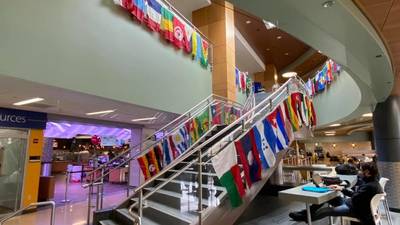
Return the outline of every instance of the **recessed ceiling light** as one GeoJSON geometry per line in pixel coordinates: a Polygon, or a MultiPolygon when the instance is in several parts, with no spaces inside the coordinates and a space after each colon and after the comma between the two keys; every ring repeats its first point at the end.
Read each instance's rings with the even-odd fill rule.
{"type": "Polygon", "coordinates": [[[287,78],[289,78],[297,76],[297,72],[285,72],[287,73],[283,73],[282,76],[282,77],[287,78]]]}
{"type": "Polygon", "coordinates": [[[270,48],[267,48],[266,51],[270,51],[270,48]]]}
{"type": "Polygon", "coordinates": [[[25,100],[19,102],[13,103],[13,105],[18,106],[26,105],[29,104],[39,102],[45,100],[42,98],[36,97],[38,98],[34,98],[25,100]]]}
{"type": "Polygon", "coordinates": [[[285,56],[288,56],[290,54],[288,53],[284,53],[285,56]]]}
{"type": "Polygon", "coordinates": [[[335,131],[326,131],[323,133],[328,134],[335,134],[337,132],[335,131]]]}
{"type": "Polygon", "coordinates": [[[325,2],[321,5],[325,8],[328,8],[333,6],[335,3],[335,1],[331,0],[325,2]]]}
{"type": "Polygon", "coordinates": [[[337,123],[329,125],[331,127],[338,127],[342,125],[340,123],[337,123]]]}
{"type": "Polygon", "coordinates": [[[115,110],[103,110],[105,111],[100,111],[94,112],[86,113],[86,115],[99,115],[111,113],[117,111],[115,110]]]}
{"type": "Polygon", "coordinates": [[[157,119],[156,118],[156,117],[150,117],[148,118],[144,118],[134,119],[130,120],[133,122],[146,121],[157,119]]]}
{"type": "Polygon", "coordinates": [[[268,31],[269,30],[277,27],[276,26],[274,23],[267,21],[263,20],[264,23],[268,31]]]}
{"type": "Polygon", "coordinates": [[[337,134],[333,133],[325,133],[326,136],[335,136],[337,134]]]}
{"type": "Polygon", "coordinates": [[[319,49],[318,52],[320,55],[322,53],[319,49]]]}
{"type": "Polygon", "coordinates": [[[282,39],[282,35],[281,37],[280,35],[276,37],[278,40],[282,39]]]}
{"type": "Polygon", "coordinates": [[[366,113],[361,116],[363,117],[371,117],[374,115],[371,113],[366,113]]]}
{"type": "Polygon", "coordinates": [[[252,21],[248,20],[247,19],[246,24],[251,24],[251,22],[252,21]]]}

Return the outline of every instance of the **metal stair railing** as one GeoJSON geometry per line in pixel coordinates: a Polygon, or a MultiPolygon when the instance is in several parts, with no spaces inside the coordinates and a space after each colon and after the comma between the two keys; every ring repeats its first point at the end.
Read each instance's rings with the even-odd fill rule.
{"type": "Polygon", "coordinates": [[[55,224],[55,202],[53,201],[45,201],[47,202],[42,202],[32,203],[25,207],[14,212],[9,215],[6,216],[0,220],[0,225],[6,224],[5,223],[5,222],[13,218],[23,212],[34,207],[42,206],[46,206],[50,205],[51,206],[50,223],[48,224],[53,225],[55,224]]]}
{"type": "MultiPolygon", "coordinates": [[[[198,214],[199,212],[198,224],[201,225],[203,220],[202,185],[202,169],[201,167],[204,163],[202,159],[204,155],[208,155],[212,157],[219,153],[224,148],[222,148],[217,152],[211,152],[212,148],[207,149],[203,154],[202,149],[210,143],[228,132],[236,126],[241,125],[229,133],[229,140],[226,144],[239,138],[246,133],[247,130],[253,126],[255,122],[274,110],[274,108],[284,101],[291,93],[298,92],[308,95],[308,94],[305,88],[305,84],[298,76],[290,79],[273,93],[265,99],[242,115],[241,117],[202,143],[192,148],[187,150],[188,152],[168,166],[165,170],[151,178],[135,189],[130,197],[131,198],[138,194],[138,202],[131,204],[128,211],[132,217],[134,223],[141,225],[141,219],[143,216],[143,202],[155,193],[189,168],[197,163],[198,167],[198,214]],[[145,188],[159,178],[169,170],[194,154],[197,154],[197,159],[192,160],[167,179],[159,184],[149,192],[144,195],[143,192],[145,188]],[[133,211],[137,207],[137,213],[133,211]]],[[[221,139],[225,141],[227,139],[221,139]]]]}
{"type": "MultiPolygon", "coordinates": [[[[114,170],[126,165],[130,162],[147,153],[155,146],[162,143],[169,135],[174,133],[192,119],[194,119],[206,110],[209,110],[209,127],[208,131],[211,131],[211,122],[212,118],[211,107],[214,104],[223,104],[224,108],[226,106],[233,107],[241,111],[243,107],[241,104],[227,99],[227,98],[215,95],[211,95],[177,118],[158,130],[138,144],[127,150],[121,153],[107,163],[95,169],[86,176],[90,178],[90,183],[82,185],[85,188],[89,188],[88,195],[88,212],[87,223],[90,224],[90,213],[91,213],[93,189],[97,187],[96,196],[96,210],[102,209],[103,205],[103,179],[114,170]],[[125,157],[117,166],[111,167],[112,163],[122,158],[125,157]],[[141,149],[142,145],[144,150],[132,155],[130,154],[132,150],[141,149]],[[162,132],[162,137],[158,140],[153,140],[156,134],[162,132]],[[95,175],[100,172],[100,176],[95,178],[95,175]]],[[[206,133],[190,146],[191,147],[196,145],[209,133],[206,133]]],[[[126,193],[129,197],[129,186],[126,193]]],[[[161,172],[166,169],[165,167],[161,172]]]]}
{"type": "MultiPolygon", "coordinates": [[[[186,112],[158,130],[151,135],[142,140],[141,142],[119,154],[105,164],[102,165],[95,169],[91,172],[87,174],[87,177],[94,177],[96,173],[108,168],[113,163],[117,160],[125,156],[130,154],[133,149],[139,149],[143,146],[145,146],[146,150],[134,155],[130,157],[126,160],[121,163],[119,167],[113,167],[114,169],[118,168],[126,163],[130,162],[131,160],[140,156],[147,153],[158,141],[154,139],[157,134],[162,133],[162,137],[161,139],[166,137],[191,119],[195,118],[199,114],[207,107],[214,103],[220,102],[224,102],[240,109],[244,106],[236,102],[229,100],[224,97],[212,94],[208,97],[190,109],[186,112]],[[149,145],[145,142],[152,141],[156,142],[149,145]]],[[[110,173],[104,173],[104,175],[100,177],[94,178],[87,184],[81,185],[85,188],[100,182],[102,178],[110,173]]]]}

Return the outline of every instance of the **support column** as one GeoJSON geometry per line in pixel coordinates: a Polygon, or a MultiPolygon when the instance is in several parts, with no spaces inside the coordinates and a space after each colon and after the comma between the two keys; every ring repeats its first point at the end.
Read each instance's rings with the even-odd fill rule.
{"type": "Polygon", "coordinates": [[[235,56],[234,13],[233,6],[230,2],[221,1],[214,0],[211,5],[198,10],[194,11],[192,16],[194,25],[198,27],[204,35],[205,34],[213,44],[213,64],[212,81],[213,93],[222,96],[226,97],[231,100],[236,100],[235,71],[235,56]]]}
{"type": "Polygon", "coordinates": [[[373,117],[374,132],[375,145],[378,157],[378,165],[381,176],[390,179],[385,188],[385,189],[388,194],[388,200],[390,208],[395,211],[400,211],[400,156],[400,85],[399,74],[395,78],[395,84],[393,88],[392,95],[387,98],[384,102],[378,103],[375,109],[373,117]]]}
{"type": "Polygon", "coordinates": [[[270,92],[272,89],[272,87],[275,83],[275,79],[277,79],[277,82],[280,84],[284,82],[279,78],[275,65],[271,64],[267,64],[264,72],[256,73],[254,76],[254,80],[261,83],[266,92],[270,92]]]}

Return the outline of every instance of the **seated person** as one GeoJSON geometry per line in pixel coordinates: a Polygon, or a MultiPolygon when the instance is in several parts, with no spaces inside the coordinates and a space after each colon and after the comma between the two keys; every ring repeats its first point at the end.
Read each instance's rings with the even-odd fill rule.
{"type": "MultiPolygon", "coordinates": [[[[321,207],[324,205],[311,205],[311,216],[312,220],[318,220],[330,216],[349,216],[359,218],[362,225],[375,225],[371,214],[370,203],[371,199],[378,193],[382,193],[382,189],[377,179],[378,175],[378,170],[376,164],[369,162],[361,165],[361,169],[363,176],[363,180],[355,191],[336,185],[329,186],[331,189],[337,191],[341,191],[344,195],[350,198],[338,197],[327,202],[334,207],[321,207]]],[[[292,219],[298,221],[307,221],[306,210],[303,210],[299,212],[293,212],[289,214],[292,219]]]]}
{"type": "Polygon", "coordinates": [[[353,159],[351,158],[349,158],[347,162],[348,163],[341,164],[335,167],[335,170],[337,174],[346,175],[356,175],[358,174],[358,170],[356,165],[355,164],[353,159]]]}

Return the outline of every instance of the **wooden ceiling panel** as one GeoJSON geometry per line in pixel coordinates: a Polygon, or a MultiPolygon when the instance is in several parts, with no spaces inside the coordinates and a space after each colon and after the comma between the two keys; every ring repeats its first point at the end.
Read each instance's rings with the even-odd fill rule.
{"type": "Polygon", "coordinates": [[[366,6],[366,10],[370,11],[372,17],[376,18],[376,20],[375,22],[377,26],[381,28],[383,25],[385,21],[386,16],[388,13],[391,6],[391,2],[385,2],[385,3],[366,6]]]}
{"type": "Polygon", "coordinates": [[[310,77],[316,74],[311,72],[313,72],[317,70],[323,63],[325,63],[328,58],[328,57],[318,52],[315,52],[312,56],[307,59],[301,64],[295,67],[294,70],[294,71],[298,73],[299,76],[306,80],[310,77]]]}
{"type": "Polygon", "coordinates": [[[239,31],[246,39],[250,45],[256,52],[259,57],[263,60],[265,64],[274,64],[279,71],[289,65],[310,49],[310,47],[287,33],[277,28],[268,30],[262,20],[235,8],[235,25],[239,31]]]}

